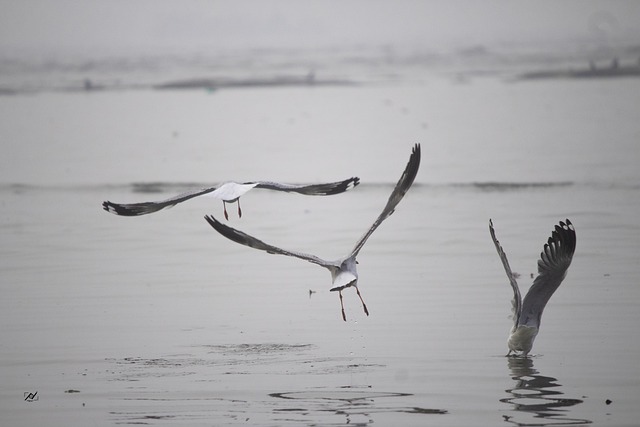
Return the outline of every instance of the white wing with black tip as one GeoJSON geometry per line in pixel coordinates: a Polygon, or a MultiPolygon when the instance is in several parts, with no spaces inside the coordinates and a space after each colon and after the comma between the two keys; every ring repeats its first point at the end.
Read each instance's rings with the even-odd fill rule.
{"type": "Polygon", "coordinates": [[[564,222],[560,221],[544,246],[538,264],[538,274],[523,300],[519,324],[539,328],[541,316],[548,301],[564,279],[572,260],[576,246],[576,236],[573,224],[568,219],[564,222]]]}
{"type": "Polygon", "coordinates": [[[211,215],[208,215],[204,217],[210,225],[223,236],[237,243],[272,254],[279,254],[298,258],[327,268],[336,267],[336,264],[322,259],[313,255],[304,253],[286,250],[266,243],[241,231],[225,225],[220,222],[211,215]]]}
{"type": "Polygon", "coordinates": [[[367,240],[383,221],[393,213],[398,204],[402,199],[413,183],[419,169],[421,157],[421,153],[420,144],[415,144],[411,155],[407,165],[404,171],[396,185],[381,213],[371,226],[358,241],[353,248],[349,257],[353,257],[357,255],[367,240]]]}
{"type": "Polygon", "coordinates": [[[490,218],[489,225],[490,233],[494,244],[501,260],[508,278],[514,294],[512,301],[512,317],[514,322],[514,326],[517,326],[521,314],[522,306],[522,300],[518,285],[510,266],[505,252],[497,239],[494,230],[492,221],[490,218]]]}
{"type": "Polygon", "coordinates": [[[138,216],[153,213],[199,196],[209,194],[214,197],[227,202],[233,202],[253,188],[258,188],[278,191],[299,193],[304,195],[323,196],[339,194],[359,185],[359,177],[353,177],[342,181],[318,184],[289,184],[266,181],[258,181],[239,183],[231,181],[216,186],[185,192],[173,197],[164,200],[126,204],[115,203],[110,201],[103,201],[102,206],[105,211],[122,216],[138,216]]]}

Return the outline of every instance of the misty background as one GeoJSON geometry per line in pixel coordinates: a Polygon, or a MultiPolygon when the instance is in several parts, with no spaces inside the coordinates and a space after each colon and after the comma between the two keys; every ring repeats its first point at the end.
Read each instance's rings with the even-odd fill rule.
{"type": "Polygon", "coordinates": [[[494,45],[518,43],[555,43],[559,41],[593,43],[595,47],[609,47],[613,44],[627,42],[640,36],[637,18],[640,12],[640,5],[633,1],[549,1],[535,2],[483,1],[365,1],[361,0],[339,1],[214,1],[196,0],[156,2],[151,0],[115,1],[32,0],[21,2],[3,0],[0,33],[1,46],[5,51],[22,50],[45,54],[57,51],[82,51],[90,53],[118,51],[130,51],[238,48],[332,48],[346,46],[418,46],[436,49],[482,44],[494,45]]]}
{"type": "Polygon", "coordinates": [[[608,64],[614,58],[635,64],[640,56],[640,3],[632,1],[552,1],[534,2],[486,1],[295,1],[285,0],[267,1],[113,1],[33,0],[21,2],[2,0],[0,20],[0,92],[7,93],[58,89],[81,88],[87,79],[103,88],[132,88],[163,84],[181,79],[246,77],[301,76],[362,82],[419,79],[430,73],[453,73],[457,78],[478,75],[505,75],[538,69],[586,66],[589,60],[608,64]]]}
{"type": "Polygon", "coordinates": [[[630,373],[637,372],[640,341],[631,339],[639,322],[640,108],[640,1],[262,1],[0,0],[0,342],[0,425],[74,426],[128,424],[187,425],[373,425],[466,425],[637,425],[640,384],[630,373]],[[101,202],[130,203],[158,200],[228,180],[269,180],[292,183],[330,182],[358,176],[362,184],[345,195],[310,197],[256,190],[242,198],[242,219],[231,205],[229,225],[277,246],[333,259],[349,249],[382,210],[416,142],[422,144],[422,163],[416,181],[392,217],[376,230],[359,257],[359,285],[372,316],[364,315],[356,293],[345,291],[346,324],[327,272],[308,263],[267,254],[227,241],[202,219],[207,214],[222,218],[222,202],[200,196],[169,210],[138,218],[121,218],[103,211],[101,202]],[[541,248],[559,220],[571,219],[579,241],[569,274],[551,300],[529,364],[519,365],[505,358],[512,293],[487,228],[490,217],[522,287],[530,283],[541,248]],[[580,78],[566,70],[609,70],[580,78]],[[24,402],[25,394],[38,391],[39,402],[24,402]]]}

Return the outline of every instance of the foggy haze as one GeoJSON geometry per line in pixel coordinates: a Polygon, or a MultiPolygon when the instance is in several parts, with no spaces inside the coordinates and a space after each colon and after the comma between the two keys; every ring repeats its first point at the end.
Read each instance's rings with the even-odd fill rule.
{"type": "Polygon", "coordinates": [[[390,46],[453,47],[480,44],[582,42],[605,44],[628,41],[640,38],[640,2],[603,1],[523,2],[501,1],[302,1],[282,0],[265,2],[257,1],[214,1],[192,0],[158,2],[150,0],[114,1],[33,0],[21,2],[0,0],[0,50],[10,52],[23,51],[35,53],[117,51],[147,51],[151,49],[184,50],[211,48],[329,48],[337,46],[390,46]]]}

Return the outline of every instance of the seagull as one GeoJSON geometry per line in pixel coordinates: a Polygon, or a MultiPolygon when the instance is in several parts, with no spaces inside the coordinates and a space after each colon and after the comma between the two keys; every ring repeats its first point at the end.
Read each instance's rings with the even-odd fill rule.
{"type": "Polygon", "coordinates": [[[288,184],[266,181],[257,181],[240,183],[231,181],[215,186],[187,192],[178,195],[162,201],[122,204],[105,201],[102,204],[104,210],[111,213],[122,216],[138,216],[148,214],[172,207],[177,204],[199,196],[207,194],[223,201],[224,215],[227,221],[229,217],[226,208],[226,203],[238,203],[238,217],[242,216],[239,199],[242,195],[255,188],[297,193],[305,195],[332,195],[344,192],[358,185],[360,180],[357,176],[342,181],[329,183],[304,185],[300,184],[288,184]]]}
{"type": "Polygon", "coordinates": [[[346,256],[334,261],[328,261],[313,255],[282,249],[264,242],[243,232],[224,225],[211,216],[205,216],[206,220],[214,229],[227,238],[237,243],[274,254],[292,256],[313,263],[328,269],[331,274],[333,287],[329,290],[339,292],[343,320],[347,321],[343,303],[342,291],[349,287],[354,287],[361,302],[365,313],[368,317],[369,312],[357,286],[358,279],[356,258],[366,241],[382,222],[392,214],[397,206],[411,186],[418,172],[421,154],[420,145],[416,144],[413,148],[409,161],[401,177],[390,196],[382,212],[371,226],[357,242],[351,252],[346,256]]]}
{"type": "Polygon", "coordinates": [[[538,274],[523,301],[516,280],[516,278],[509,265],[506,254],[496,237],[492,221],[489,221],[489,228],[491,236],[510,282],[514,295],[512,302],[512,308],[514,325],[511,329],[508,340],[509,356],[513,352],[516,356],[520,351],[522,356],[526,357],[533,347],[533,343],[540,327],[542,313],[547,303],[565,277],[575,251],[576,241],[575,229],[570,220],[566,218],[566,222],[560,221],[545,245],[538,261],[538,274]]]}

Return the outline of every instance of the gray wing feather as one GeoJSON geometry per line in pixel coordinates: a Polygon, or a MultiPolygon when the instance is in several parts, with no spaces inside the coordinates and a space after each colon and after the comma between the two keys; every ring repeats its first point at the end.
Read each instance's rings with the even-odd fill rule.
{"type": "Polygon", "coordinates": [[[334,264],[326,261],[313,255],[282,249],[264,242],[243,232],[230,227],[223,224],[217,220],[211,215],[205,216],[206,221],[217,231],[225,237],[237,243],[273,254],[277,254],[295,257],[328,268],[334,267],[334,264]]]}
{"type": "Polygon", "coordinates": [[[379,225],[394,212],[394,210],[411,186],[417,174],[420,165],[421,153],[420,144],[416,144],[413,148],[409,161],[402,175],[390,196],[382,212],[371,226],[358,241],[351,252],[350,257],[356,256],[372,233],[376,230],[379,225]]]}
{"type": "Polygon", "coordinates": [[[287,184],[268,181],[258,181],[255,188],[269,189],[272,190],[290,192],[294,192],[305,195],[332,195],[342,193],[358,185],[359,181],[359,177],[353,177],[346,180],[336,182],[320,184],[287,184]]]}
{"type": "Polygon", "coordinates": [[[179,203],[183,202],[192,198],[197,197],[214,191],[219,187],[209,187],[193,191],[185,192],[173,197],[160,201],[145,202],[128,204],[119,204],[108,201],[104,201],[102,205],[104,210],[111,213],[122,216],[137,216],[144,215],[159,211],[163,209],[172,207],[179,203]]]}
{"type": "Polygon", "coordinates": [[[572,223],[567,219],[565,223],[561,221],[555,228],[544,247],[538,262],[538,274],[523,300],[522,313],[519,323],[525,325],[539,327],[542,313],[548,301],[564,279],[573,257],[576,245],[576,234],[572,223]]]}
{"type": "Polygon", "coordinates": [[[522,309],[522,300],[518,285],[510,266],[505,252],[497,239],[494,230],[492,221],[490,218],[489,224],[489,228],[492,239],[505,270],[514,294],[512,301],[512,317],[515,325],[517,325],[521,315],[522,309]]]}
{"type": "MultiPolygon", "coordinates": [[[[106,200],[102,204],[104,210],[111,213],[122,216],[138,216],[153,213],[163,209],[172,207],[177,204],[202,195],[215,191],[220,186],[215,186],[187,192],[178,195],[164,200],[158,201],[124,204],[114,203],[106,200]]],[[[343,181],[321,184],[285,184],[267,181],[258,181],[254,188],[259,188],[289,192],[294,192],[306,195],[332,195],[344,192],[358,185],[359,181],[359,177],[353,177],[343,181]]],[[[246,184],[252,184],[256,182],[247,182],[246,184]]]]}

